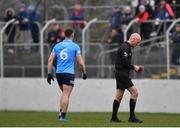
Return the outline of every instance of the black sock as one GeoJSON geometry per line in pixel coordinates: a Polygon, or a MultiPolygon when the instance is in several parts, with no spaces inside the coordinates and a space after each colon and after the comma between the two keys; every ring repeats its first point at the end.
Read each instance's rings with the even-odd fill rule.
{"type": "Polygon", "coordinates": [[[62,118],[65,118],[66,114],[65,112],[62,112],[61,115],[62,118]]]}
{"type": "Polygon", "coordinates": [[[134,110],[135,112],[136,101],[134,99],[130,99],[129,105],[130,109],[130,117],[136,116],[135,115],[134,110]]]}
{"type": "Polygon", "coordinates": [[[116,100],[114,100],[113,105],[112,119],[117,118],[117,114],[120,104],[120,102],[116,100]]]}

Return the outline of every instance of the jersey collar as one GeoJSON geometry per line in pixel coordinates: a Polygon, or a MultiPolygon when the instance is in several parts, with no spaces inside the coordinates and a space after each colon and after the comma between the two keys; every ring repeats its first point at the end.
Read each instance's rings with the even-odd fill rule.
{"type": "Polygon", "coordinates": [[[131,45],[127,40],[126,42],[131,48],[132,46],[131,45]]]}
{"type": "Polygon", "coordinates": [[[66,39],[63,41],[71,41],[72,43],[72,40],[70,39],[66,39]]]}

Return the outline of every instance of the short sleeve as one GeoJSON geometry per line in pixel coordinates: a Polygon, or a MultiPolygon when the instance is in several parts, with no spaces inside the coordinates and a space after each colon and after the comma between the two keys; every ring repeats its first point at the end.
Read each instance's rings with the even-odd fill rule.
{"type": "Polygon", "coordinates": [[[81,51],[79,46],[77,46],[76,51],[75,55],[76,53],[76,57],[77,56],[81,54],[81,51]]]}
{"type": "Polygon", "coordinates": [[[56,49],[57,48],[53,47],[52,52],[55,53],[56,53],[56,49]]]}

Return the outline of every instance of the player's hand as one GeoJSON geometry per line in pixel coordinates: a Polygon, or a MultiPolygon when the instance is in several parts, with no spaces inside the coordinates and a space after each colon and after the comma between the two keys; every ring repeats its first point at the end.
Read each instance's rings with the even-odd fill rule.
{"type": "Polygon", "coordinates": [[[51,86],[51,80],[53,80],[54,82],[54,80],[53,76],[49,73],[48,74],[47,81],[51,86]]]}
{"type": "Polygon", "coordinates": [[[87,79],[87,75],[84,73],[82,77],[85,81],[87,79]]]}

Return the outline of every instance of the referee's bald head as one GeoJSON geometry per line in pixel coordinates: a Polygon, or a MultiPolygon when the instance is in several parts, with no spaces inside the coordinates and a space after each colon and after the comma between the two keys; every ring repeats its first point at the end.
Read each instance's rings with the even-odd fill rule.
{"type": "Polygon", "coordinates": [[[140,42],[141,41],[141,37],[138,33],[135,33],[131,34],[131,35],[128,41],[131,45],[132,47],[136,47],[140,42]]]}

